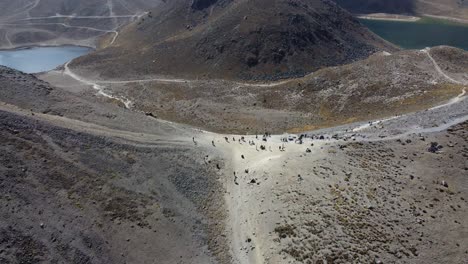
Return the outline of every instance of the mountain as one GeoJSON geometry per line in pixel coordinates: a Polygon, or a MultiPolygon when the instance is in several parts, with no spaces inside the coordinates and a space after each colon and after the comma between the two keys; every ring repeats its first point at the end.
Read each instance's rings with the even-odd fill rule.
{"type": "Polygon", "coordinates": [[[113,44],[90,55],[77,60],[70,66],[77,67],[89,74],[100,73],[102,77],[113,78],[155,75],[165,75],[189,78],[258,79],[275,79],[287,77],[300,76],[324,67],[347,63],[364,58],[377,51],[386,50],[392,52],[395,48],[369,31],[350,15],[331,1],[315,0],[269,0],[241,1],[221,0],[201,1],[178,0],[165,2],[141,19],[123,29],[113,44]]]}
{"type": "Polygon", "coordinates": [[[398,50],[367,31],[347,13],[329,1],[309,0],[157,0],[154,11],[139,13],[125,0],[4,1],[1,19],[12,47],[23,44],[89,43],[101,47],[95,53],[47,72],[29,75],[0,65],[0,263],[65,263],[88,264],[139,263],[247,264],[260,263],[466,263],[468,236],[468,96],[468,51],[445,46],[415,50],[398,50]],[[71,27],[67,33],[43,27],[42,22],[71,27]],[[122,18],[120,24],[136,21],[119,31],[110,20],[122,18]],[[89,37],[82,31],[99,28],[105,30],[89,37]],[[298,75],[304,76],[276,81],[252,82],[298,75]],[[127,2],[130,16],[116,7],[127,2]]]}
{"type": "Polygon", "coordinates": [[[351,13],[361,14],[380,13],[400,14],[409,15],[428,15],[439,16],[464,20],[468,19],[468,1],[464,0],[333,0],[351,13]]]}
{"type": "MultiPolygon", "coordinates": [[[[467,99],[459,97],[449,105],[375,122],[366,122],[310,132],[299,142],[280,140],[287,135],[259,136],[209,133],[174,123],[161,121],[138,111],[128,111],[103,98],[81,91],[74,94],[14,70],[0,67],[0,247],[0,263],[155,263],[162,264],[185,263],[221,264],[245,263],[348,263],[355,260],[364,263],[464,263],[467,250],[461,246],[468,243],[466,162],[468,144],[467,99]]],[[[300,83],[272,91],[264,86],[256,89],[270,92],[285,91],[285,97],[276,95],[275,100],[288,99],[291,105],[300,98],[295,91],[307,90],[303,97],[314,99],[312,92],[327,97],[338,108],[343,100],[332,100],[346,92],[364,103],[363,108],[368,111],[423,101],[421,97],[411,97],[418,77],[427,85],[444,80],[424,67],[434,66],[426,53],[412,51],[386,56],[376,55],[358,64],[325,69],[305,78],[300,83]],[[377,83],[367,89],[361,88],[367,79],[378,81],[377,76],[393,68],[401,69],[384,78],[393,86],[377,83]],[[362,80],[353,84],[352,80],[360,76],[362,80]],[[375,108],[366,108],[372,102],[375,108]]],[[[460,79],[465,74],[468,60],[463,51],[443,47],[428,51],[448,77],[460,79]]],[[[439,98],[445,95],[436,90],[423,89],[419,96],[426,94],[439,98]]],[[[343,113],[353,114],[354,109],[345,104],[343,113]]],[[[283,112],[291,120],[295,119],[291,112],[283,112]]],[[[217,122],[229,121],[221,115],[217,122]]],[[[141,86],[149,91],[153,87],[141,86]]]]}
{"type": "Polygon", "coordinates": [[[44,45],[53,45],[68,44],[92,46],[96,46],[98,37],[106,35],[114,36],[116,30],[134,20],[148,9],[157,6],[162,0],[101,0],[85,1],[63,0],[20,0],[16,1],[0,1],[0,48],[13,48],[23,46],[39,44],[44,45]]]}
{"type": "Polygon", "coordinates": [[[0,163],[0,263],[155,263],[198,263],[215,264],[229,258],[225,243],[222,213],[223,199],[214,158],[212,166],[202,166],[198,157],[206,156],[190,144],[182,145],[174,139],[172,128],[155,122],[148,122],[149,118],[141,114],[123,109],[111,102],[95,101],[95,96],[83,94],[76,95],[52,86],[34,76],[0,66],[0,163]],[[138,133],[128,132],[111,136],[109,131],[122,131],[133,126],[149,128],[138,133]],[[148,137],[150,144],[142,144],[143,133],[157,133],[148,137]],[[220,251],[216,258],[212,253],[220,251]]]}
{"type": "Polygon", "coordinates": [[[370,13],[380,13],[403,14],[415,14],[415,1],[401,0],[394,0],[390,1],[384,0],[335,0],[339,5],[353,13],[363,14],[370,13]]]}
{"type": "MultiPolygon", "coordinates": [[[[185,80],[164,78],[127,81],[90,80],[98,82],[101,89],[116,96],[132,102],[130,108],[144,112],[165,120],[188,124],[211,131],[226,133],[254,133],[264,131],[275,133],[282,133],[286,131],[305,131],[359,121],[377,119],[420,110],[439,104],[461,93],[468,80],[468,64],[468,51],[445,46],[422,50],[408,50],[391,53],[377,53],[366,59],[349,64],[321,69],[303,77],[267,83],[255,83],[236,80],[185,80]]],[[[70,68],[75,74],[82,74],[75,68],[70,68]]],[[[52,82],[54,78],[44,78],[52,82]]]]}

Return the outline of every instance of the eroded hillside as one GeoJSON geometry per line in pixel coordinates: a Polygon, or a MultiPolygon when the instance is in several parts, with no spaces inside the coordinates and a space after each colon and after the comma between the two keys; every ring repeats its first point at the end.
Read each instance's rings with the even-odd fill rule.
{"type": "Polygon", "coordinates": [[[7,49],[24,46],[39,45],[61,45],[68,44],[89,46],[94,47],[98,45],[107,45],[113,41],[121,27],[133,21],[139,16],[143,15],[146,10],[155,7],[163,1],[157,0],[140,0],[134,1],[118,0],[73,1],[69,0],[21,0],[17,1],[0,1],[0,48],[7,49]],[[97,39],[104,36],[107,38],[98,43],[97,39]]]}
{"type": "Polygon", "coordinates": [[[89,75],[94,75],[97,71],[102,78],[139,78],[152,75],[169,76],[176,78],[207,79],[211,78],[226,79],[270,80],[302,76],[323,67],[342,64],[365,58],[376,51],[395,51],[395,47],[376,36],[364,27],[348,13],[331,2],[319,0],[306,1],[302,0],[211,1],[196,3],[180,0],[165,3],[150,13],[123,29],[115,43],[109,47],[74,61],[70,66],[78,67],[89,75]]]}
{"type": "MultiPolygon", "coordinates": [[[[392,54],[386,53],[376,54],[367,59],[350,64],[336,67],[326,68],[300,78],[268,83],[251,83],[222,80],[206,80],[159,78],[151,78],[139,80],[105,81],[94,80],[101,88],[109,93],[129,100],[129,107],[151,114],[160,118],[189,124],[213,131],[245,133],[300,131],[395,115],[427,108],[449,99],[461,93],[468,78],[466,64],[467,53],[459,49],[447,47],[437,47],[429,50],[417,51],[403,51],[392,54]]],[[[55,81],[48,74],[41,77],[47,80],[55,81]]],[[[79,70],[70,68],[71,70],[81,74],[79,70]]]]}

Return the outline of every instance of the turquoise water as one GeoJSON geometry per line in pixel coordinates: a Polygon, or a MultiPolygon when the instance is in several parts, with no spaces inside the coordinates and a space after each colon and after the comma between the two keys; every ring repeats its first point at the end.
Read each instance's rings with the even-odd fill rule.
{"type": "Polygon", "coordinates": [[[362,24],[366,26],[372,31],[383,38],[405,49],[419,49],[441,45],[447,45],[457,47],[463,49],[468,50],[468,25],[457,24],[434,19],[424,18],[417,22],[384,21],[378,20],[359,19],[362,24]]]}
{"type": "Polygon", "coordinates": [[[75,58],[89,53],[92,49],[83,47],[71,46],[61,46],[59,47],[36,47],[24,49],[8,50],[0,51],[0,65],[2,65],[28,73],[36,73],[51,70],[75,58]]]}

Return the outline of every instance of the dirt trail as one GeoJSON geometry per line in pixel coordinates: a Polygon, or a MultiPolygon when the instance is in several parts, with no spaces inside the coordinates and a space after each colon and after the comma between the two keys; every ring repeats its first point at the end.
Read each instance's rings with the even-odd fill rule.
{"type": "MultiPolygon", "coordinates": [[[[468,82],[464,81],[460,81],[456,80],[445,73],[440,67],[436,61],[431,55],[430,52],[431,48],[426,48],[420,51],[425,53],[432,62],[437,73],[444,78],[450,82],[457,84],[464,85],[468,85],[468,82]]],[[[378,124],[393,120],[401,117],[408,116],[406,115],[401,115],[378,120],[375,120],[371,122],[368,122],[352,129],[353,132],[358,132],[368,128],[375,124],[378,124]]],[[[466,87],[460,94],[444,103],[430,108],[427,110],[434,110],[446,107],[457,103],[465,99],[466,93],[466,87]]],[[[436,127],[431,130],[426,132],[432,132],[439,131],[436,127]]],[[[466,120],[461,117],[458,123],[464,122],[466,120]]],[[[442,127],[442,131],[447,128],[442,127]]],[[[422,133],[426,131],[418,131],[422,133]]]]}
{"type": "Polygon", "coordinates": [[[69,63],[71,62],[69,62],[64,65],[64,74],[65,74],[78,81],[90,86],[94,89],[97,90],[98,94],[108,98],[117,100],[123,103],[128,110],[131,106],[133,102],[131,101],[126,98],[112,95],[104,91],[104,87],[103,87],[95,82],[85,79],[79,76],[72,72],[69,68],[69,63]]]}
{"type": "MultiPolygon", "coordinates": [[[[123,102],[127,108],[130,108],[131,102],[129,99],[121,97],[116,97],[104,92],[103,87],[100,86],[101,83],[102,85],[109,84],[123,84],[140,83],[151,82],[174,83],[190,83],[199,82],[199,80],[186,79],[180,78],[155,78],[141,79],[129,80],[109,81],[91,80],[73,73],[69,66],[70,62],[65,65],[65,71],[64,73],[75,79],[88,85],[92,85],[94,89],[98,90],[100,94],[110,98],[116,99],[123,102]]],[[[251,83],[239,82],[223,80],[218,80],[224,82],[230,82],[235,85],[239,87],[265,87],[265,88],[278,86],[283,85],[298,79],[288,79],[286,80],[268,83],[251,83]]],[[[420,51],[425,53],[432,62],[437,72],[443,77],[449,81],[453,83],[466,85],[468,82],[463,82],[456,80],[449,76],[443,71],[435,60],[430,54],[430,48],[427,48],[420,51]]],[[[116,30],[111,32],[116,34],[112,40],[110,45],[114,43],[117,38],[119,33],[116,30]]]]}
{"type": "Polygon", "coordinates": [[[34,9],[40,4],[41,0],[33,0],[33,1],[29,3],[29,4],[22,8],[24,10],[16,10],[12,12],[12,14],[1,20],[8,20],[8,18],[15,17],[22,14],[26,14],[26,16],[30,17],[30,11],[34,9]]]}
{"type": "MultiPolygon", "coordinates": [[[[252,180],[258,181],[262,175],[279,174],[282,162],[306,153],[306,148],[311,148],[311,156],[317,156],[316,151],[326,144],[338,144],[341,140],[313,140],[309,138],[305,140],[304,144],[284,143],[281,139],[288,135],[275,135],[268,137],[266,142],[254,135],[244,137],[243,141],[239,135],[224,135],[198,130],[193,133],[196,143],[195,145],[204,149],[213,149],[212,154],[216,156],[221,154],[226,162],[226,168],[224,172],[227,191],[225,197],[229,215],[227,221],[227,225],[231,240],[231,251],[235,264],[259,264],[268,263],[267,257],[277,249],[266,231],[270,226],[261,221],[259,213],[263,206],[260,202],[266,197],[270,197],[268,184],[262,182],[261,187],[257,187],[252,180]],[[265,150],[261,150],[261,145],[265,145],[265,150]],[[284,152],[278,149],[285,146],[284,152]],[[230,143],[225,141],[226,136],[230,143]],[[251,187],[256,189],[245,188],[251,187]],[[232,140],[233,136],[236,140],[232,140]]],[[[0,110],[9,112],[42,121],[58,126],[86,133],[115,139],[127,144],[148,147],[164,144],[170,145],[195,146],[191,136],[179,136],[177,132],[170,135],[161,135],[123,131],[64,117],[32,112],[12,105],[0,103],[0,110]]],[[[423,128],[385,138],[379,138],[377,133],[372,137],[363,138],[357,137],[355,141],[382,141],[403,138],[411,133],[430,133],[444,130],[453,125],[468,120],[468,115],[435,127],[423,128]]],[[[466,98],[461,95],[457,101],[453,101],[452,105],[466,98]]],[[[274,224],[274,217],[271,222],[274,224]]]]}
{"type": "MultiPolygon", "coordinates": [[[[265,231],[272,227],[262,222],[259,213],[263,208],[260,202],[266,197],[271,197],[267,183],[263,183],[258,188],[256,182],[265,175],[280,175],[281,163],[306,153],[307,148],[311,149],[311,155],[318,156],[317,151],[325,144],[339,144],[343,140],[313,140],[309,138],[305,140],[304,144],[284,143],[281,139],[287,135],[275,135],[268,137],[266,142],[254,135],[244,137],[243,141],[239,135],[227,135],[212,133],[200,130],[193,133],[194,141],[191,136],[181,136],[177,133],[170,135],[161,135],[131,132],[113,129],[107,127],[63,117],[30,112],[8,104],[0,104],[0,110],[9,112],[51,123],[55,125],[83,132],[124,141],[128,144],[135,144],[149,147],[163,144],[191,146],[195,145],[204,149],[213,149],[211,154],[215,156],[221,154],[226,163],[226,167],[224,171],[226,191],[225,199],[229,211],[227,225],[231,243],[230,248],[235,264],[258,264],[269,263],[268,256],[278,248],[265,231]],[[279,151],[282,146],[287,148],[283,151],[279,151]],[[262,145],[266,146],[264,150],[260,150],[262,145]],[[229,142],[225,141],[226,136],[229,142]]],[[[371,131],[368,137],[356,137],[354,141],[383,141],[400,139],[415,133],[430,133],[444,130],[451,126],[468,120],[468,114],[433,127],[423,127],[381,139],[379,131],[371,131]]],[[[116,97],[105,92],[102,85],[106,83],[125,83],[138,81],[127,81],[101,82],[88,80],[71,71],[67,62],[64,73],[74,79],[92,87],[104,96],[121,101],[127,108],[131,108],[131,102],[125,98],[116,97]]],[[[459,84],[466,84],[452,78],[443,72],[428,50],[423,50],[431,60],[438,74],[451,82],[459,84]]],[[[426,114],[461,102],[466,99],[465,89],[461,94],[444,104],[429,110],[426,114]]],[[[385,119],[379,122],[391,121],[396,122],[405,116],[398,116],[385,119]]],[[[371,127],[367,124],[363,125],[356,124],[355,132],[371,127]]],[[[176,79],[154,79],[176,82],[190,82],[190,80],[176,79]]],[[[263,84],[267,87],[274,84],[263,84]]],[[[333,132],[343,132],[337,129],[333,132]]],[[[272,224],[276,220],[272,217],[272,224]]]]}
{"type": "Polygon", "coordinates": [[[54,16],[40,17],[33,17],[16,20],[19,21],[39,20],[48,19],[66,18],[69,19],[106,19],[125,18],[133,18],[136,16],[134,15],[124,15],[104,16],[85,16],[65,15],[61,15],[59,14],[54,16]]]}
{"type": "Polygon", "coordinates": [[[0,110],[31,118],[49,123],[53,125],[77,131],[94,135],[113,138],[125,141],[125,143],[144,145],[149,147],[152,145],[170,144],[181,145],[186,145],[190,143],[189,138],[179,137],[174,137],[144,133],[139,133],[114,129],[99,125],[59,116],[33,112],[20,108],[16,106],[4,103],[0,103],[0,110]]]}
{"type": "Polygon", "coordinates": [[[424,52],[432,62],[433,63],[436,70],[440,75],[449,81],[456,84],[467,85],[467,82],[464,82],[456,80],[446,74],[440,67],[436,61],[431,55],[430,52],[431,48],[426,48],[420,51],[424,52]]]}
{"type": "MultiPolygon", "coordinates": [[[[77,75],[77,74],[72,72],[68,66],[70,62],[66,64],[67,69],[65,73],[75,79],[88,84],[123,84],[140,83],[151,82],[174,83],[191,83],[200,82],[200,80],[187,79],[179,78],[152,78],[144,79],[126,80],[112,81],[90,80],[85,78],[77,75]]],[[[239,82],[224,80],[217,80],[224,82],[230,82],[235,85],[247,87],[273,87],[282,85],[291,82],[297,79],[289,79],[287,80],[268,83],[251,83],[239,82]]],[[[114,43],[118,35],[118,31],[111,31],[116,33],[116,35],[111,43],[114,43]]]]}
{"type": "Polygon", "coordinates": [[[87,30],[101,32],[109,33],[113,33],[114,31],[109,30],[105,30],[91,27],[79,26],[73,26],[63,23],[30,23],[26,24],[8,23],[1,23],[0,25],[3,26],[21,26],[40,25],[57,25],[62,26],[68,28],[86,29],[87,30]]]}
{"type": "Polygon", "coordinates": [[[8,44],[10,47],[13,46],[13,45],[9,37],[8,31],[5,31],[5,38],[8,43],[8,44]]]}
{"type": "Polygon", "coordinates": [[[433,18],[439,19],[452,21],[455,22],[464,24],[468,24],[468,20],[466,19],[459,18],[446,16],[435,15],[427,14],[423,14],[423,16],[433,18]]]}

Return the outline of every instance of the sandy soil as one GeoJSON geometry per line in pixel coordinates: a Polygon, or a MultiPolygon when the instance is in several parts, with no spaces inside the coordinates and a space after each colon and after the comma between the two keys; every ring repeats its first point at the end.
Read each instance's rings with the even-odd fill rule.
{"type": "Polygon", "coordinates": [[[420,17],[403,15],[394,14],[378,13],[372,13],[374,14],[356,15],[357,17],[362,19],[379,20],[397,21],[414,22],[418,21],[421,19],[420,17]]]}
{"type": "Polygon", "coordinates": [[[447,20],[458,23],[467,24],[468,24],[468,19],[457,18],[453,17],[445,16],[435,15],[425,14],[424,16],[438,19],[447,20]]]}
{"type": "Polygon", "coordinates": [[[456,102],[427,111],[379,122],[366,128],[358,124],[326,131],[314,131],[308,135],[325,135],[325,140],[305,139],[303,144],[285,143],[280,140],[288,135],[268,137],[266,142],[253,136],[245,136],[245,142],[233,142],[232,137],[239,141],[240,135],[227,135],[229,143],[222,137],[214,138],[216,148],[220,148],[232,161],[228,172],[227,203],[231,213],[228,223],[232,233],[231,249],[238,263],[315,263],[322,260],[334,263],[346,263],[352,259],[370,263],[376,258],[385,262],[398,260],[403,262],[424,263],[433,259],[455,263],[467,257],[461,246],[465,241],[463,219],[466,215],[467,182],[464,176],[468,165],[466,158],[466,141],[467,101],[464,97],[456,102]],[[443,204],[431,205],[432,219],[442,217],[444,226],[455,220],[449,229],[454,231],[438,238],[434,245],[418,242],[418,246],[401,239],[406,236],[421,241],[418,234],[427,234],[431,240],[436,238],[432,230],[446,230],[436,221],[417,219],[418,214],[408,214],[415,202],[420,202],[416,196],[422,197],[429,196],[435,200],[446,199],[456,207],[449,217],[443,204]],[[394,200],[389,204],[369,195],[380,188],[390,188],[389,193],[394,200]],[[450,148],[449,153],[429,154],[427,150],[432,140],[450,148]],[[414,179],[427,187],[405,191],[403,187],[394,187],[414,179]],[[405,223],[396,210],[400,211],[413,222],[428,221],[428,227],[414,228],[413,224],[405,223]],[[452,251],[451,256],[433,256],[434,249],[452,251]],[[453,190],[439,187],[442,180],[453,182],[453,190]],[[439,174],[447,161],[450,165],[452,174],[439,174]],[[372,223],[380,226],[381,230],[370,228],[354,229],[372,223]],[[461,122],[466,122],[447,133],[446,129],[461,122]],[[354,132],[348,133],[354,128],[359,128],[359,136],[354,132]],[[368,214],[378,206],[378,214],[368,214]],[[395,224],[388,224],[392,217],[396,217],[395,224]],[[333,242],[338,236],[343,243],[333,242]],[[391,235],[380,241],[377,237],[391,235]],[[392,206],[395,202],[399,205],[399,210],[392,206]],[[438,195],[439,191],[449,193],[446,195],[438,195]],[[365,243],[356,239],[366,237],[365,243]],[[266,150],[262,151],[259,145],[265,145],[266,150]],[[401,125],[411,123],[418,126],[401,125]],[[278,150],[284,145],[285,151],[278,150]],[[256,145],[249,145],[250,140],[256,145]]]}

